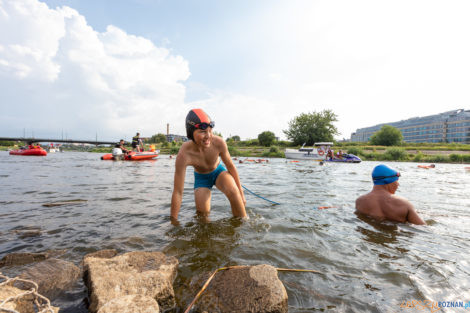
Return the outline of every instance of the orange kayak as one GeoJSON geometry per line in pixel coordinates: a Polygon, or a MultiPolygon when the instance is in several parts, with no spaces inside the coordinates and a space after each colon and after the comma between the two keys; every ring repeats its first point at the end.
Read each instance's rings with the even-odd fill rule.
{"type": "Polygon", "coordinates": [[[16,155],[35,156],[45,156],[47,155],[47,151],[41,148],[33,148],[31,149],[22,149],[12,150],[8,153],[11,155],[16,155]]]}

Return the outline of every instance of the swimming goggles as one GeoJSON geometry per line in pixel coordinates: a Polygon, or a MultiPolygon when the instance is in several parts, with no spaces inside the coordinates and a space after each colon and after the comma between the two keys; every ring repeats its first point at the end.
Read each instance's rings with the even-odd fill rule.
{"type": "Polygon", "coordinates": [[[215,124],[214,120],[209,123],[205,123],[204,121],[204,123],[194,124],[195,128],[203,130],[205,130],[209,127],[214,128],[215,124]]]}
{"type": "Polygon", "coordinates": [[[387,178],[400,177],[401,175],[398,171],[396,174],[389,176],[381,176],[373,177],[373,179],[374,181],[379,180],[385,179],[387,178]]]}

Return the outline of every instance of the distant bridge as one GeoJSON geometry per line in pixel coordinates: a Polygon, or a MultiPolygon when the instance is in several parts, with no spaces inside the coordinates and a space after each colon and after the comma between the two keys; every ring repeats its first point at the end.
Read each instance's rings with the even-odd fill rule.
{"type": "Polygon", "coordinates": [[[31,138],[21,137],[0,137],[0,141],[18,141],[30,143],[48,142],[67,143],[85,143],[97,145],[109,144],[110,145],[116,144],[119,141],[107,141],[89,140],[85,140],[63,139],[53,139],[41,138],[37,138],[29,137],[31,138]]]}

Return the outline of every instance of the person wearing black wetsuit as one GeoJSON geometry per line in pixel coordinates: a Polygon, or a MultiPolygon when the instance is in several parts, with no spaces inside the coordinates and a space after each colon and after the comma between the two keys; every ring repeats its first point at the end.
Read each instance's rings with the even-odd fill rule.
{"type": "Polygon", "coordinates": [[[137,131],[136,136],[135,135],[132,139],[132,150],[138,152],[140,152],[140,148],[139,148],[141,145],[140,133],[138,133],[137,131]]]}

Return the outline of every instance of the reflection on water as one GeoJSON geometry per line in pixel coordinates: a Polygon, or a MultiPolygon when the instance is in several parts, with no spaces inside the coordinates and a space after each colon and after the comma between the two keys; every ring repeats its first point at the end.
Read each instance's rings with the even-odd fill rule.
{"type": "MultiPolygon", "coordinates": [[[[396,163],[392,165],[402,173],[398,194],[410,200],[429,226],[419,226],[379,221],[354,214],[354,200],[371,189],[370,172],[377,162],[365,162],[358,164],[327,164],[320,166],[313,162],[287,162],[282,159],[272,159],[269,164],[237,164],[242,183],[254,192],[282,204],[276,206],[247,193],[249,221],[243,221],[231,217],[230,206],[224,195],[214,189],[210,221],[205,222],[196,216],[192,186],[192,171],[188,169],[180,217],[180,226],[172,226],[169,219],[174,160],[164,156],[153,162],[119,162],[101,161],[98,154],[84,153],[51,154],[44,158],[16,157],[0,152],[0,219],[0,258],[11,252],[36,252],[59,249],[63,258],[78,264],[86,253],[102,249],[114,248],[121,252],[140,250],[158,250],[177,257],[180,263],[175,284],[178,307],[175,311],[181,313],[194,296],[188,292],[187,286],[194,276],[228,265],[251,265],[265,263],[276,267],[318,270],[321,274],[280,272],[279,276],[288,291],[290,312],[332,311],[337,312],[405,312],[400,307],[402,300],[469,301],[470,269],[468,256],[470,212],[470,173],[461,165],[439,164],[432,170],[418,169],[415,163],[396,163]],[[323,205],[331,208],[319,210],[323,205]]],[[[64,309],[60,312],[86,312],[84,287],[82,282],[56,302],[64,309]]]]}

